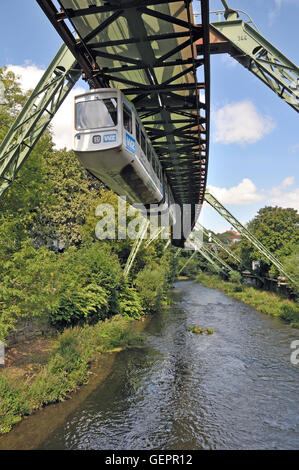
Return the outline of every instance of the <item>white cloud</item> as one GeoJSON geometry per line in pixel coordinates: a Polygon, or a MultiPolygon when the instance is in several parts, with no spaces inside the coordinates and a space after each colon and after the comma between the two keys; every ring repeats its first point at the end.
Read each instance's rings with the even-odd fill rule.
{"type": "Polygon", "coordinates": [[[295,177],[286,177],[279,186],[271,188],[269,192],[269,201],[271,205],[277,205],[281,207],[291,207],[297,209],[299,212],[299,188],[295,188],[291,190],[286,191],[286,189],[294,185],[295,181],[295,177]]]}
{"type": "Polygon", "coordinates": [[[220,188],[213,186],[208,186],[208,190],[218,199],[224,204],[239,205],[247,205],[261,201],[264,197],[263,194],[258,192],[257,188],[251,180],[245,177],[238,185],[228,189],[226,188],[220,188]]]}
{"type": "Polygon", "coordinates": [[[214,132],[214,141],[226,144],[236,143],[239,144],[254,143],[258,141],[268,134],[274,129],[275,125],[271,117],[261,115],[251,101],[247,100],[229,104],[228,104],[212,113],[212,117],[215,129],[214,132]]]}
{"type": "Polygon", "coordinates": [[[281,184],[282,188],[288,187],[293,185],[295,181],[295,177],[293,176],[289,177],[287,177],[283,180],[281,184]]]}
{"type": "Polygon", "coordinates": [[[294,208],[299,211],[299,187],[292,189],[289,188],[294,185],[296,179],[293,176],[287,177],[278,185],[268,190],[257,188],[251,179],[245,178],[236,186],[229,188],[222,188],[209,185],[207,190],[211,192],[219,201],[225,205],[249,205],[260,202],[264,205],[268,205],[294,208]]]}
{"type": "Polygon", "coordinates": [[[20,78],[21,87],[25,92],[35,87],[42,76],[45,70],[40,69],[34,65],[28,65],[21,66],[15,65],[7,65],[8,70],[12,72],[20,78]]]}
{"type": "Polygon", "coordinates": [[[291,152],[295,153],[296,152],[299,150],[299,143],[295,144],[290,147],[291,152]]]}
{"type": "MultiPolygon", "coordinates": [[[[53,138],[56,148],[61,148],[66,147],[67,149],[71,149],[73,145],[73,135],[74,115],[73,104],[75,95],[85,92],[84,88],[77,87],[71,91],[58,111],[51,122],[53,134],[53,138]]],[[[35,87],[45,71],[31,64],[25,64],[24,66],[10,65],[6,68],[20,77],[21,88],[25,91],[35,88],[35,87]]]]}
{"type": "Polygon", "coordinates": [[[270,205],[278,206],[286,208],[293,208],[299,211],[299,188],[294,188],[292,191],[286,192],[281,191],[276,193],[274,196],[269,199],[270,205]]]}

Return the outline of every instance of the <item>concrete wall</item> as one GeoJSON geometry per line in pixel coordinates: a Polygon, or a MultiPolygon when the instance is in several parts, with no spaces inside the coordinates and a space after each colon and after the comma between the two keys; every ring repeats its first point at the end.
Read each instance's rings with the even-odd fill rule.
{"type": "Polygon", "coordinates": [[[9,347],[17,343],[21,343],[25,341],[49,334],[52,329],[48,321],[44,319],[32,319],[28,320],[21,320],[16,326],[16,330],[11,332],[10,336],[7,340],[6,345],[9,347]]]}

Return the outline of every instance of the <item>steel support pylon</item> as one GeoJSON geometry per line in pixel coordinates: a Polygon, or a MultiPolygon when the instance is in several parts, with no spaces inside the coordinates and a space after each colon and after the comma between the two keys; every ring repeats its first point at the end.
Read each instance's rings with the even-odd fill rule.
{"type": "Polygon", "coordinates": [[[0,198],[15,179],[19,170],[29,155],[35,145],[49,124],[66,97],[80,77],[82,71],[77,68],[76,61],[66,45],[63,45],[58,52],[29,98],[27,102],[7,134],[0,146],[0,198]]]}
{"type": "Polygon", "coordinates": [[[123,272],[125,278],[127,277],[130,271],[135,259],[141,245],[141,244],[145,237],[149,225],[149,221],[145,218],[141,225],[140,229],[138,233],[138,236],[135,241],[132,248],[123,272]]]}
{"type": "Polygon", "coordinates": [[[295,285],[297,284],[289,275],[285,270],[281,262],[274,257],[270,251],[233,216],[214,196],[210,193],[205,192],[205,200],[225,219],[243,236],[247,238],[250,243],[266,258],[273,264],[275,265],[280,272],[282,274],[289,279],[289,281],[295,285]]]}

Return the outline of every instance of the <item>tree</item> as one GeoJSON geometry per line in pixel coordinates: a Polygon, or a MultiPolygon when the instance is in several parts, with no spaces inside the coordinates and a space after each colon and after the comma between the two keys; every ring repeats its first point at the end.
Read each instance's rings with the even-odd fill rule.
{"type": "MultiPolygon", "coordinates": [[[[295,247],[298,246],[299,240],[298,226],[299,222],[299,216],[296,210],[292,208],[269,207],[269,206],[259,210],[256,216],[248,225],[248,229],[274,256],[280,259],[291,254],[295,247]]],[[[245,265],[250,269],[252,260],[262,260],[261,267],[261,274],[267,274],[270,268],[270,264],[268,260],[262,256],[260,252],[244,238],[240,243],[240,252],[245,265]]]]}

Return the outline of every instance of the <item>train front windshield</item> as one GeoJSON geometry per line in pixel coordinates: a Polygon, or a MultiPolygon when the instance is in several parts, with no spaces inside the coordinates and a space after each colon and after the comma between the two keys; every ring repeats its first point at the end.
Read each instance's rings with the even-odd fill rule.
{"type": "Polygon", "coordinates": [[[78,102],[76,104],[76,130],[80,130],[97,129],[104,127],[115,127],[117,124],[117,98],[110,98],[108,99],[98,99],[86,101],[78,102]]]}

